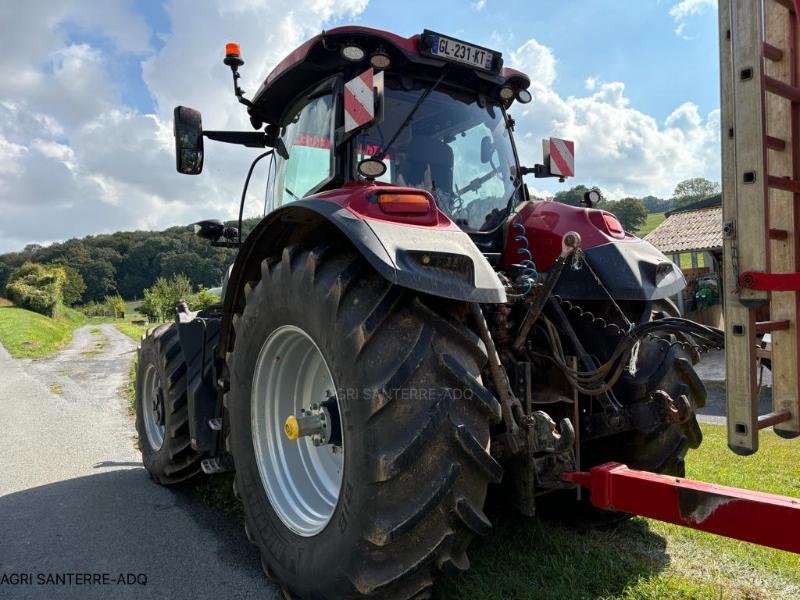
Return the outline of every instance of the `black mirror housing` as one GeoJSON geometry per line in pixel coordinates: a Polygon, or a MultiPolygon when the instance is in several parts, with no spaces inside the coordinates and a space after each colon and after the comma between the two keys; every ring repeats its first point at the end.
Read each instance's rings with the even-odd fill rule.
{"type": "Polygon", "coordinates": [[[215,241],[222,237],[225,229],[225,225],[222,221],[214,219],[209,219],[196,222],[193,225],[195,233],[199,238],[215,241]]]}
{"type": "Polygon", "coordinates": [[[481,163],[486,164],[490,162],[494,151],[494,146],[491,137],[487,135],[481,139],[481,163]]]}
{"type": "Polygon", "coordinates": [[[177,106],[174,110],[174,127],[176,162],[177,171],[184,174],[196,175],[202,172],[204,151],[202,121],[200,112],[187,107],[177,106]]]}

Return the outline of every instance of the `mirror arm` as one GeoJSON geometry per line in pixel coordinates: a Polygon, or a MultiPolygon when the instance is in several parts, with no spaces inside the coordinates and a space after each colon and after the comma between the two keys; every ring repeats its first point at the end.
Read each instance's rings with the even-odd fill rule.
{"type": "Polygon", "coordinates": [[[523,175],[533,174],[535,178],[541,178],[558,177],[560,182],[562,182],[566,179],[558,175],[551,174],[548,169],[546,169],[545,165],[537,164],[532,167],[520,166],[520,175],[525,176],[523,175]]]}
{"type": "Polygon", "coordinates": [[[274,136],[270,136],[264,132],[215,131],[211,131],[205,130],[202,134],[211,140],[257,148],[272,147],[274,144],[274,136]]]}

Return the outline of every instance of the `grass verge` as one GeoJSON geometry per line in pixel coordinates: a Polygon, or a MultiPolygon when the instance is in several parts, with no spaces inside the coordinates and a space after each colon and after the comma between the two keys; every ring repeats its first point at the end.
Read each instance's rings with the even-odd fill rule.
{"type": "Polygon", "coordinates": [[[62,348],[71,340],[74,330],[85,323],[85,317],[78,311],[68,308],[62,308],[59,315],[54,318],[47,317],[37,313],[4,303],[0,308],[0,342],[14,358],[39,358],[50,354],[62,348]]]}
{"type": "Polygon", "coordinates": [[[119,331],[132,339],[138,344],[148,329],[154,327],[154,324],[142,325],[137,324],[127,321],[114,321],[112,323],[119,331]]]}
{"type": "MultiPolygon", "coordinates": [[[[495,525],[489,536],[476,541],[470,549],[471,569],[457,578],[445,579],[437,587],[436,597],[442,600],[461,598],[481,598],[486,600],[586,598],[630,600],[635,599],[680,599],[713,600],[745,598],[751,600],[800,597],[800,555],[760,547],[648,519],[635,518],[612,528],[583,529],[553,521],[520,518],[508,510],[496,509],[490,515],[495,525]]],[[[800,484],[796,476],[796,445],[769,433],[762,436],[762,449],[753,457],[737,457],[727,447],[725,428],[717,425],[702,425],[705,441],[699,450],[690,452],[687,462],[687,476],[693,479],[800,497],[800,484]]]]}

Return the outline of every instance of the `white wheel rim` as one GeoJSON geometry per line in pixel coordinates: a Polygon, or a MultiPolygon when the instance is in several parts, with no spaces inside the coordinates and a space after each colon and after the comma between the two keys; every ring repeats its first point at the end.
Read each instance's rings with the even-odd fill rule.
{"type": "Polygon", "coordinates": [[[317,345],[307,333],[298,327],[287,325],[273,331],[262,346],[255,364],[251,396],[251,427],[256,461],[262,483],[273,508],[285,525],[296,534],[306,537],[317,535],[329,522],[338,503],[341,488],[344,460],[344,442],[340,448],[331,445],[315,446],[309,437],[302,437],[296,441],[289,440],[284,431],[284,423],[289,415],[300,415],[301,411],[325,400],[327,394],[336,395],[336,388],[329,367],[317,345]]]}
{"type": "Polygon", "coordinates": [[[142,410],[146,436],[149,444],[153,450],[159,450],[163,444],[165,432],[165,409],[164,394],[159,373],[155,365],[151,363],[146,367],[141,388],[142,392],[142,410]]]}

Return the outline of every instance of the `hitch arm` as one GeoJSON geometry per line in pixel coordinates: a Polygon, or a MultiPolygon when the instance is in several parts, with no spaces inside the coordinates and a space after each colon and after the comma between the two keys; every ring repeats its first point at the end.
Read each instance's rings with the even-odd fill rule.
{"type": "Polygon", "coordinates": [[[800,499],[712,484],[676,477],[629,469],[626,465],[611,462],[592,468],[590,472],[573,472],[561,474],[564,479],[590,489],[592,505],[599,508],[630,513],[740,540],[800,554],[800,499]]]}

